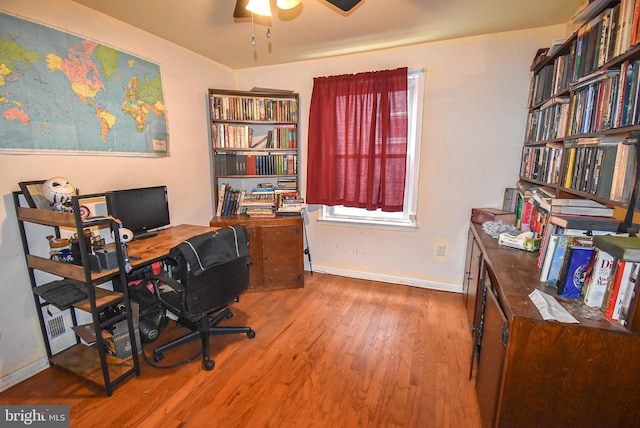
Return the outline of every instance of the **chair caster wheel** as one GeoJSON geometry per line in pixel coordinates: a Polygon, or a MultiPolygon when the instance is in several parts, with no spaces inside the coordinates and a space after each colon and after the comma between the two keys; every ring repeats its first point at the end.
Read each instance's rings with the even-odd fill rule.
{"type": "Polygon", "coordinates": [[[248,338],[252,339],[254,338],[256,334],[255,331],[251,330],[247,332],[247,336],[248,338]]]}
{"type": "Polygon", "coordinates": [[[155,362],[159,362],[164,359],[164,354],[162,353],[155,354],[154,352],[153,358],[155,362]]]}
{"type": "Polygon", "coordinates": [[[234,314],[230,311],[228,311],[226,315],[226,318],[229,319],[233,318],[234,316],[234,314]]]}
{"type": "Polygon", "coordinates": [[[215,361],[211,360],[205,360],[204,362],[204,366],[205,370],[209,371],[213,370],[213,369],[215,365],[215,361]]]}

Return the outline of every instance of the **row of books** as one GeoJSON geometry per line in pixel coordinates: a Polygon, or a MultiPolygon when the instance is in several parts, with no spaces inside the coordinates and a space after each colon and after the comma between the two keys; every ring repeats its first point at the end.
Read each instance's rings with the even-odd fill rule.
{"type": "Polygon", "coordinates": [[[560,176],[562,162],[563,148],[562,143],[549,143],[544,146],[540,147],[527,146],[523,147],[520,176],[524,178],[541,181],[554,185],[557,184],[560,176]]]}
{"type": "Polygon", "coordinates": [[[600,309],[607,319],[626,325],[630,321],[636,293],[636,281],[640,264],[640,258],[636,255],[629,256],[629,252],[640,253],[640,238],[628,236],[628,234],[615,234],[604,232],[595,236],[578,236],[579,230],[566,230],[551,223],[553,227],[545,251],[540,253],[544,256],[540,272],[540,281],[557,288],[558,296],[579,299],[587,306],[600,309]]]}
{"type": "Polygon", "coordinates": [[[278,99],[258,97],[229,96],[213,95],[210,100],[211,106],[211,114],[213,120],[236,120],[259,121],[278,121],[297,122],[297,101],[294,99],[278,99]]]}
{"type": "Polygon", "coordinates": [[[226,123],[214,123],[212,126],[212,136],[214,148],[235,148],[239,149],[254,148],[271,148],[294,149],[298,148],[297,133],[297,129],[295,125],[291,124],[278,124],[274,125],[273,130],[269,130],[266,135],[259,137],[254,137],[254,131],[252,127],[248,125],[234,125],[226,123]]]}
{"type": "Polygon", "coordinates": [[[590,194],[601,198],[624,203],[628,203],[634,185],[635,163],[637,147],[633,140],[622,137],[610,136],[612,137],[597,137],[569,140],[564,143],[548,143],[543,146],[523,146],[520,173],[520,177],[544,182],[553,185],[559,184],[563,187],[590,194]]]}
{"type": "Polygon", "coordinates": [[[569,97],[553,97],[546,102],[541,108],[530,111],[528,117],[527,128],[525,142],[530,143],[547,140],[562,139],[567,135],[567,128],[569,109],[569,97]]]}
{"type": "Polygon", "coordinates": [[[635,144],[627,144],[623,137],[597,137],[568,141],[565,145],[567,162],[562,184],[565,187],[594,195],[606,199],[622,202],[628,202],[634,183],[635,158],[637,148],[635,144]]]}
{"type": "Polygon", "coordinates": [[[603,11],[579,29],[571,48],[574,59],[574,65],[573,80],[576,81],[582,77],[588,75],[615,57],[624,53],[640,41],[638,32],[640,29],[638,23],[640,16],[640,3],[635,0],[621,0],[618,4],[603,11]]]}
{"type": "Polygon", "coordinates": [[[219,189],[218,198],[216,209],[216,216],[243,215],[247,215],[251,217],[274,217],[278,215],[299,215],[306,206],[304,200],[293,187],[274,186],[270,183],[260,183],[255,188],[248,192],[246,190],[235,189],[227,183],[223,183],[219,189]]]}
{"type": "Polygon", "coordinates": [[[214,167],[218,176],[229,175],[293,175],[297,174],[297,153],[251,152],[224,152],[218,151],[214,159],[214,167]]]}
{"type": "Polygon", "coordinates": [[[532,108],[541,103],[545,100],[549,99],[554,95],[566,91],[571,83],[573,76],[573,57],[570,53],[557,57],[554,62],[543,67],[539,72],[535,74],[531,82],[528,107],[532,108]]]}
{"type": "Polygon", "coordinates": [[[600,309],[606,318],[624,324],[628,323],[630,311],[633,305],[630,300],[635,294],[635,280],[639,268],[628,262],[640,263],[640,238],[630,237],[628,233],[619,233],[621,221],[613,217],[613,210],[598,206],[598,202],[582,199],[555,198],[551,196],[553,189],[545,187],[519,183],[518,191],[524,214],[517,224],[521,230],[531,231],[533,236],[541,240],[537,262],[540,269],[540,281],[551,287],[556,287],[558,295],[565,298],[580,299],[588,306],[600,309]],[[604,214],[602,215],[586,215],[586,213],[604,214]],[[616,278],[615,271],[621,277],[616,278]]]}
{"type": "Polygon", "coordinates": [[[626,61],[620,65],[620,69],[612,69],[596,75],[575,89],[572,93],[569,100],[569,121],[567,125],[567,134],[572,135],[595,132],[625,126],[640,124],[640,99],[638,95],[640,88],[640,61],[626,61]]]}
{"type": "MultiPolygon", "coordinates": [[[[532,232],[533,237],[543,237],[551,218],[555,218],[555,221],[567,223],[571,220],[574,228],[583,227],[590,230],[601,228],[609,231],[620,226],[620,222],[612,217],[615,211],[611,208],[592,200],[579,198],[559,198],[555,196],[555,189],[519,181],[517,185],[516,218],[515,226],[524,232],[532,232]]],[[[564,227],[569,224],[560,224],[564,227]]]]}

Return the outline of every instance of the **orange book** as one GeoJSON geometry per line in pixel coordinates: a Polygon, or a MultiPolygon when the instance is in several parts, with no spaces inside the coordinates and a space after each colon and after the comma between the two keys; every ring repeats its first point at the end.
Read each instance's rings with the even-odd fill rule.
{"type": "Polygon", "coordinates": [[[619,317],[619,310],[618,310],[620,297],[623,291],[626,286],[629,279],[633,263],[618,259],[616,268],[610,286],[608,290],[608,294],[605,299],[605,306],[603,306],[603,311],[606,318],[610,320],[617,320],[619,317]]]}

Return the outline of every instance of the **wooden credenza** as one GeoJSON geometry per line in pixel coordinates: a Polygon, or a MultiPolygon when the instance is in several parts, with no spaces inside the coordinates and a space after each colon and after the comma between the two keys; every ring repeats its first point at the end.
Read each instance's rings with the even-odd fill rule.
{"type": "Polygon", "coordinates": [[[470,315],[473,347],[480,350],[474,356],[476,389],[483,427],[617,427],[640,426],[640,337],[614,322],[592,316],[577,299],[557,299],[580,323],[568,324],[544,320],[528,295],[536,288],[557,298],[556,289],[541,283],[536,262],[538,254],[499,246],[497,240],[486,234],[480,225],[472,224],[471,229],[467,265],[472,273],[464,276],[474,278],[465,288],[465,299],[470,315]]]}
{"type": "Polygon", "coordinates": [[[247,216],[225,216],[221,217],[214,217],[210,222],[210,226],[217,227],[240,225],[247,227],[249,234],[249,256],[252,261],[249,270],[250,277],[249,292],[256,291],[302,288],[304,284],[303,220],[301,216],[292,216],[269,218],[251,218],[247,216]]]}

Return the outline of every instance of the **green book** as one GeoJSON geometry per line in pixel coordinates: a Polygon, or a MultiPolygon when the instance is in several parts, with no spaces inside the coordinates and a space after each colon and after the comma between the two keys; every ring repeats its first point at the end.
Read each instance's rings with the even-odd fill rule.
{"type": "Polygon", "coordinates": [[[608,253],[616,259],[634,262],[640,262],[640,238],[634,237],[603,235],[594,236],[594,245],[599,249],[608,253]]]}

